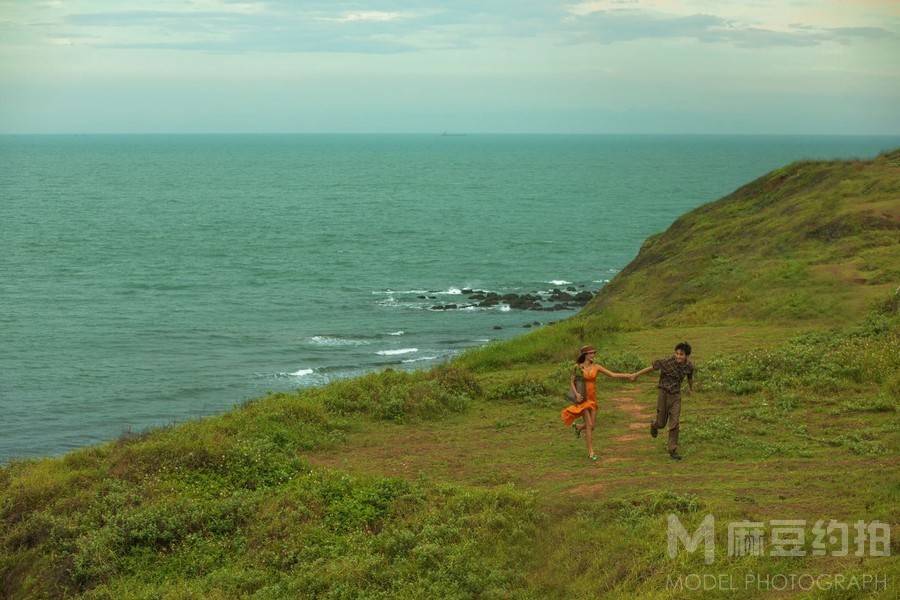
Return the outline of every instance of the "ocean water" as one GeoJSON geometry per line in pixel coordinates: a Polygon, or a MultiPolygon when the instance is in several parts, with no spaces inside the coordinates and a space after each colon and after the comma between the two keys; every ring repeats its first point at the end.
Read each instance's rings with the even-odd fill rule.
{"type": "Polygon", "coordinates": [[[521,293],[568,286],[596,290],[633,258],[646,236],[665,229],[677,216],[789,161],[807,158],[869,157],[900,144],[900,138],[854,137],[300,135],[92,136],[0,136],[0,460],[57,453],[136,430],[223,411],[264,392],[313,385],[377,368],[427,368],[468,348],[522,333],[524,324],[559,319],[572,312],[531,312],[495,308],[435,311],[433,305],[464,301],[463,287],[521,293]]]}

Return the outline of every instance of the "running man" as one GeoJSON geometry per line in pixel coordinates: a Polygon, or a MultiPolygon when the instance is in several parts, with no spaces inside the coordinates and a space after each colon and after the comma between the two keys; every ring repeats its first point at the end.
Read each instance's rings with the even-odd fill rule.
{"type": "Polygon", "coordinates": [[[652,437],[657,438],[658,430],[664,428],[668,423],[668,442],[667,446],[670,457],[675,461],[683,458],[677,453],[679,432],[681,403],[681,389],[682,381],[687,377],[688,385],[688,393],[692,392],[693,365],[688,358],[692,350],[690,344],[686,342],[681,342],[675,346],[674,355],[668,358],[655,360],[652,365],[641,370],[634,374],[634,378],[654,370],[660,371],[658,387],[658,397],[656,419],[650,424],[650,432],[652,437]]]}

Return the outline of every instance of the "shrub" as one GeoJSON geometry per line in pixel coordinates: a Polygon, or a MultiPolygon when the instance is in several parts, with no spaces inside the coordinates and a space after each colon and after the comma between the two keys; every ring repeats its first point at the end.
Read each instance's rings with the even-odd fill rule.
{"type": "Polygon", "coordinates": [[[525,584],[522,568],[522,548],[532,548],[537,519],[533,497],[509,487],[488,490],[380,477],[356,478],[328,471],[312,471],[276,488],[203,497],[190,487],[170,488],[163,494],[109,477],[93,492],[90,506],[84,512],[54,512],[47,503],[13,528],[0,528],[0,572],[4,593],[14,597],[71,597],[114,598],[191,597],[217,598],[256,597],[385,597],[521,597],[525,584]],[[33,566],[30,571],[13,568],[24,560],[33,566]],[[48,528],[50,535],[33,535],[48,528]]]}
{"type": "Polygon", "coordinates": [[[691,494],[681,494],[671,491],[666,490],[647,493],[607,502],[605,507],[614,511],[617,517],[627,524],[635,524],[641,520],[671,513],[685,514],[699,511],[704,506],[697,495],[691,494]]]}
{"type": "Polygon", "coordinates": [[[795,393],[787,393],[777,396],[775,404],[776,408],[784,412],[793,411],[803,404],[801,396],[795,393]]]}
{"type": "Polygon", "coordinates": [[[436,368],[429,373],[429,377],[433,379],[450,392],[472,398],[477,398],[482,394],[482,390],[475,375],[470,371],[462,367],[449,365],[443,365],[436,368]]]}
{"type": "Polygon", "coordinates": [[[620,351],[616,352],[608,351],[597,357],[596,362],[602,365],[608,369],[615,372],[631,373],[639,370],[645,367],[649,364],[636,354],[626,351],[620,351]]]}
{"type": "MultiPolygon", "coordinates": [[[[544,404],[547,397],[554,392],[542,381],[532,376],[524,376],[495,386],[488,391],[487,395],[490,400],[523,401],[530,403],[544,404]]],[[[558,393],[562,396],[564,389],[558,393]]]]}
{"type": "Polygon", "coordinates": [[[882,394],[887,398],[893,398],[895,402],[900,400],[900,372],[895,372],[885,380],[882,386],[882,394]]]}
{"type": "Polygon", "coordinates": [[[900,402],[900,397],[881,394],[880,395],[854,399],[841,403],[842,410],[834,411],[838,412],[896,412],[898,402],[900,402]]]}
{"type": "Polygon", "coordinates": [[[694,424],[687,433],[693,438],[700,441],[715,440],[730,440],[736,434],[736,427],[731,419],[724,417],[715,416],[710,418],[701,420],[694,424]]]}
{"type": "Polygon", "coordinates": [[[378,419],[400,421],[409,417],[436,418],[448,412],[463,412],[468,408],[475,397],[481,393],[480,387],[475,378],[469,371],[454,367],[442,367],[430,373],[411,373],[394,371],[390,369],[351,380],[338,381],[321,388],[307,391],[311,398],[321,401],[328,411],[341,415],[366,414],[378,419]]]}
{"type": "Polygon", "coordinates": [[[898,286],[893,293],[876,306],[875,311],[883,315],[894,316],[900,314],[900,286],[898,286]]]}
{"type": "MultiPolygon", "coordinates": [[[[832,332],[809,334],[795,338],[776,348],[756,350],[710,360],[704,364],[703,389],[720,390],[737,395],[745,395],[763,391],[771,397],[783,396],[787,391],[804,388],[816,393],[826,395],[871,382],[878,383],[895,376],[900,366],[900,327],[892,320],[886,324],[866,325],[846,333],[832,332]]],[[[888,395],[900,387],[900,383],[894,384],[886,381],[888,395]]]]}
{"type": "Polygon", "coordinates": [[[888,452],[887,448],[877,440],[867,439],[867,436],[856,433],[842,434],[830,442],[834,445],[841,445],[846,447],[854,454],[865,456],[879,456],[888,452]]]}

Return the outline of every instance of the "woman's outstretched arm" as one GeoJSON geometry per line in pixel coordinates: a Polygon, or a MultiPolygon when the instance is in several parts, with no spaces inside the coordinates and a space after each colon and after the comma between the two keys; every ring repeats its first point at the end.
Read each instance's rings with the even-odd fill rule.
{"type": "Polygon", "coordinates": [[[619,379],[626,379],[631,378],[631,374],[613,372],[607,369],[601,365],[597,364],[598,370],[599,372],[608,377],[619,379]]]}

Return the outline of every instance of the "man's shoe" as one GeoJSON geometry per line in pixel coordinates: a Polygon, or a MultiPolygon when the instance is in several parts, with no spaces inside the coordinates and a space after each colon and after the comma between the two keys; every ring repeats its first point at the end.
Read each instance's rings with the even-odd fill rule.
{"type": "Polygon", "coordinates": [[[670,452],[670,458],[674,460],[682,460],[682,456],[680,455],[676,452],[670,452]]]}
{"type": "Polygon", "coordinates": [[[651,423],[650,428],[650,433],[653,438],[656,438],[658,434],[658,429],[655,424],[656,423],[651,423]]]}

